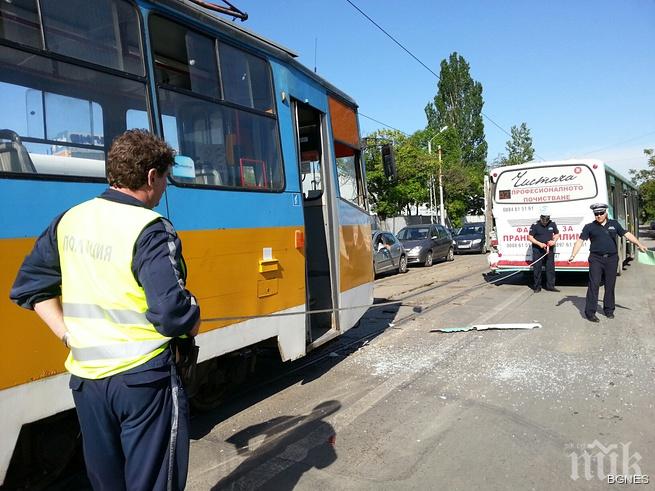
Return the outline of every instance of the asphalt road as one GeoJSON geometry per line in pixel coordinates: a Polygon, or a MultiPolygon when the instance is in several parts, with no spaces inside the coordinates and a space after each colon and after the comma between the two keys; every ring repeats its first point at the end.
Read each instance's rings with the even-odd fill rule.
{"type": "Polygon", "coordinates": [[[534,295],[523,273],[493,285],[485,275],[485,256],[457,256],[453,263],[439,263],[430,268],[412,268],[408,274],[384,277],[376,281],[376,302],[407,296],[418,287],[423,293],[396,304],[373,307],[358,328],[291,367],[295,370],[271,383],[262,384],[219,410],[194,417],[188,489],[274,489],[278,490],[409,489],[596,489],[610,487],[608,475],[629,475],[633,481],[650,481],[637,489],[655,488],[655,391],[655,268],[632,262],[618,281],[616,319],[593,324],[583,319],[586,277],[579,274],[558,276],[559,293],[543,291],[534,295]],[[466,326],[477,323],[525,323],[538,322],[543,327],[530,330],[499,330],[447,333],[430,332],[434,328],[466,326]]]}

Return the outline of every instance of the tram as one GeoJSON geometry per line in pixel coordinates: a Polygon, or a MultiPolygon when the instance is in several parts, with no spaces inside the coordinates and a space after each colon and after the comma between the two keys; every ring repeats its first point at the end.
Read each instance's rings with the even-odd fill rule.
{"type": "MultiPolygon", "coordinates": [[[[608,204],[608,216],[618,221],[626,231],[638,236],[638,189],[626,178],[622,176],[601,160],[593,159],[573,159],[560,161],[534,162],[493,169],[490,173],[493,200],[491,208],[495,225],[495,240],[490,241],[494,249],[489,262],[493,271],[516,271],[529,270],[532,262],[532,247],[527,238],[531,224],[538,220],[543,206],[547,206],[552,219],[558,226],[560,235],[555,254],[555,270],[560,271],[588,271],[589,244],[585,242],[575,262],[568,263],[573,247],[585,224],[594,220],[590,205],[600,202],[608,204]]],[[[617,274],[621,273],[623,262],[635,258],[635,247],[624,238],[618,238],[619,263],[617,274]]]]}
{"type": "Polygon", "coordinates": [[[14,306],[7,296],[22,260],[53,217],[80,202],[99,195],[105,187],[105,157],[113,139],[128,128],[146,128],[163,137],[178,153],[168,190],[157,211],[171,219],[181,237],[188,270],[188,286],[201,304],[203,320],[197,341],[200,349],[199,377],[206,383],[196,392],[199,404],[212,405],[226,377],[221,360],[264,343],[277,349],[283,361],[296,359],[354,326],[373,301],[371,229],[356,101],[299,63],[292,51],[253,33],[191,0],[23,0],[0,3],[0,255],[3,259],[0,306],[4,341],[0,345],[0,484],[13,475],[14,465],[31,460],[27,472],[37,475],[62,466],[77,436],[74,424],[61,418],[74,406],[63,365],[67,352],[36,315],[14,306]]]}

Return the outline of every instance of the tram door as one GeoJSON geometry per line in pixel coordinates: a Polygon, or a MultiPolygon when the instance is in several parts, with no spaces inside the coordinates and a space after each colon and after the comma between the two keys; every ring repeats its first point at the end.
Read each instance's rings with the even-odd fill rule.
{"type": "MultiPolygon", "coordinates": [[[[331,242],[331,225],[329,177],[327,173],[323,126],[325,122],[324,115],[307,104],[293,100],[299,162],[299,171],[305,227],[306,291],[306,304],[309,311],[332,309],[335,301],[333,296],[331,266],[333,260],[331,242]]],[[[314,343],[335,327],[335,317],[331,311],[307,315],[307,344],[314,343]]]]}

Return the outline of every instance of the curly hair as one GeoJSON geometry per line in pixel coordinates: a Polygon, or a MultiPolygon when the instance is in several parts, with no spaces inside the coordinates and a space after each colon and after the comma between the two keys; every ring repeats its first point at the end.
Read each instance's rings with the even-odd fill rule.
{"type": "Polygon", "coordinates": [[[147,177],[149,170],[154,168],[161,177],[174,162],[175,152],[166,142],[143,129],[133,129],[125,132],[114,139],[107,158],[107,178],[110,186],[135,190],[139,189],[147,183],[147,177]]]}

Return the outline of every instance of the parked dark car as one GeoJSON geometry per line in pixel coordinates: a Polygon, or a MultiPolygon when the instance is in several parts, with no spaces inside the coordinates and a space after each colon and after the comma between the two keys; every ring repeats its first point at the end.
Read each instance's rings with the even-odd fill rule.
{"type": "Polygon", "coordinates": [[[377,275],[384,272],[393,271],[404,273],[407,271],[407,254],[401,242],[390,232],[377,231],[372,234],[374,274],[377,275]]]}
{"type": "Polygon", "coordinates": [[[468,223],[459,229],[453,239],[453,242],[455,246],[455,252],[459,254],[472,252],[477,253],[482,253],[486,252],[485,235],[485,223],[468,223]]]}
{"type": "Polygon", "coordinates": [[[425,225],[413,225],[405,227],[398,232],[397,237],[402,243],[407,253],[408,263],[413,264],[421,263],[427,267],[432,265],[435,258],[442,258],[451,262],[454,258],[454,251],[452,241],[452,237],[445,227],[439,224],[427,224],[425,225]]]}

